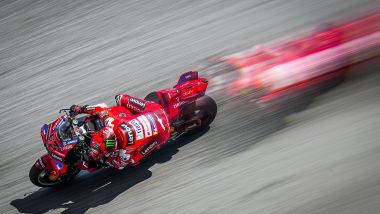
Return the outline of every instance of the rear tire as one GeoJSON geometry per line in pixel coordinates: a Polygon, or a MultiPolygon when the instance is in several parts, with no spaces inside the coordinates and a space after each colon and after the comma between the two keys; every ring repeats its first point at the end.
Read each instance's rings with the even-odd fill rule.
{"type": "Polygon", "coordinates": [[[196,100],[195,105],[195,109],[194,113],[196,114],[196,118],[199,115],[202,122],[200,128],[201,129],[203,129],[207,127],[212,123],[216,116],[217,112],[217,105],[215,101],[210,97],[206,95],[205,95],[196,100]]]}
{"type": "Polygon", "coordinates": [[[201,121],[201,125],[193,128],[190,130],[186,131],[186,135],[191,135],[204,130],[209,127],[210,124],[212,123],[216,116],[217,112],[217,106],[215,101],[210,97],[205,95],[199,98],[193,103],[189,104],[189,105],[184,107],[183,111],[189,113],[186,113],[185,120],[191,120],[198,119],[201,121]]]}

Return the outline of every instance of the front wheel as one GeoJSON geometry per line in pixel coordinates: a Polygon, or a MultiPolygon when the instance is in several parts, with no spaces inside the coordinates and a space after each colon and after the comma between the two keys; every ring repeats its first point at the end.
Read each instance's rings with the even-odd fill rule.
{"type": "Polygon", "coordinates": [[[80,170],[76,168],[74,169],[69,170],[67,174],[63,175],[62,176],[62,177],[55,181],[50,181],[49,176],[50,172],[45,170],[41,170],[34,165],[33,165],[31,169],[30,168],[29,177],[31,182],[35,185],[41,187],[53,187],[57,186],[62,185],[72,180],[80,171],[80,170]]]}

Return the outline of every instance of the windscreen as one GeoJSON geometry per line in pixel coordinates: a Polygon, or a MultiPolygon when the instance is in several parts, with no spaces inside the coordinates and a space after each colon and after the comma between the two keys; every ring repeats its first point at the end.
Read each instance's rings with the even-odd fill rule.
{"type": "Polygon", "coordinates": [[[73,131],[72,127],[70,123],[67,119],[63,119],[59,124],[57,127],[58,133],[58,137],[62,140],[71,139],[73,136],[73,131]]]}

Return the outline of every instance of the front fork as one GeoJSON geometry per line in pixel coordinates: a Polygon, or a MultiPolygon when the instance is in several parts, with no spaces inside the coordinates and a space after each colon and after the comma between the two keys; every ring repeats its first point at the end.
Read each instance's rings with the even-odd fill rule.
{"type": "Polygon", "coordinates": [[[67,172],[67,165],[60,161],[53,158],[52,158],[50,154],[45,154],[39,158],[35,163],[34,165],[39,169],[42,171],[45,171],[45,173],[50,172],[50,173],[54,171],[55,175],[59,178],[60,177],[67,172]]]}

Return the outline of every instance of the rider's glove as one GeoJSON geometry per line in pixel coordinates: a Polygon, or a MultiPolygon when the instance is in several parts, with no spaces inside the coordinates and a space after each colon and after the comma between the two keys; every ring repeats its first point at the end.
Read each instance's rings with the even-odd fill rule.
{"type": "Polygon", "coordinates": [[[78,105],[72,105],[70,108],[70,113],[74,115],[76,115],[82,113],[82,107],[78,105]]]}

